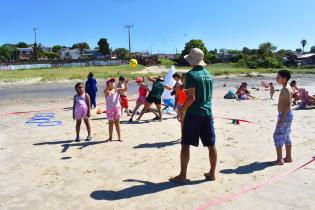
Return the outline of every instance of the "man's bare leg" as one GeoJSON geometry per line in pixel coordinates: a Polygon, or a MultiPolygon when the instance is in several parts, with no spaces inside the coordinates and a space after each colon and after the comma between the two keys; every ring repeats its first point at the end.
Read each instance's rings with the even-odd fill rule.
{"type": "Polygon", "coordinates": [[[162,118],[162,111],[161,104],[156,104],[156,108],[157,107],[160,120],[160,121],[164,120],[162,118]]]}
{"type": "Polygon", "coordinates": [[[291,149],[292,151],[292,145],[285,145],[286,152],[286,156],[283,160],[285,161],[283,162],[292,162],[291,149]]]}
{"type": "Polygon", "coordinates": [[[182,145],[180,157],[181,168],[180,173],[178,176],[170,178],[169,180],[172,181],[176,182],[183,183],[183,184],[189,182],[189,180],[187,178],[187,168],[189,160],[190,152],[190,145],[182,145]]]}
{"type": "Polygon", "coordinates": [[[142,110],[138,118],[137,117],[137,121],[139,121],[147,110],[149,109],[151,104],[150,105],[147,101],[145,105],[145,106],[142,110]]]}
{"type": "Polygon", "coordinates": [[[215,176],[215,172],[217,160],[217,154],[216,147],[214,146],[210,146],[208,147],[209,153],[210,169],[210,171],[209,172],[204,174],[204,175],[208,180],[213,181],[216,179],[215,176]]]}

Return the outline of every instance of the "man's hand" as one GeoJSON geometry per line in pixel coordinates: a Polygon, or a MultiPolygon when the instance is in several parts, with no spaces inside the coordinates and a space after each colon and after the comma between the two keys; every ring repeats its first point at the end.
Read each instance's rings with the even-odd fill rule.
{"type": "Polygon", "coordinates": [[[89,110],[87,113],[87,117],[90,117],[91,115],[89,110]]]}
{"type": "Polygon", "coordinates": [[[278,125],[283,126],[285,121],[282,117],[279,121],[278,119],[278,125]]]}

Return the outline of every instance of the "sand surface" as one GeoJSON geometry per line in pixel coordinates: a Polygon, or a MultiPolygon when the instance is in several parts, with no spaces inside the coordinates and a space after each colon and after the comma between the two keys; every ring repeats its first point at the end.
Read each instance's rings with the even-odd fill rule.
{"type": "MultiPolygon", "coordinates": [[[[294,110],[294,119],[292,129],[294,163],[271,167],[267,162],[276,159],[272,136],[277,116],[277,100],[268,100],[269,92],[251,90],[260,99],[247,101],[224,100],[223,96],[227,90],[234,88],[234,84],[225,88],[217,86],[214,91],[213,112],[215,117],[227,117],[243,119],[255,122],[255,124],[242,122],[238,125],[233,125],[230,120],[215,118],[218,155],[217,178],[215,182],[204,181],[203,173],[209,170],[209,164],[207,150],[201,146],[191,148],[191,157],[188,169],[188,175],[192,182],[185,186],[169,183],[167,178],[178,174],[180,145],[176,141],[180,136],[179,122],[166,114],[163,122],[152,122],[153,114],[146,114],[140,123],[128,124],[126,115],[122,119],[122,134],[124,142],[105,142],[108,137],[108,126],[105,115],[97,115],[93,109],[91,118],[93,138],[92,142],[74,142],[75,132],[71,111],[65,108],[72,106],[72,95],[65,97],[61,94],[56,96],[53,90],[45,95],[23,98],[23,93],[19,97],[0,100],[0,209],[138,209],[195,209],[216,199],[225,197],[240,191],[247,187],[263,182],[297,167],[309,161],[315,154],[315,109],[307,110],[294,110]],[[55,114],[54,120],[63,122],[60,126],[45,127],[24,123],[38,113],[8,114],[12,112],[32,111],[30,110],[44,110],[39,113],[50,112],[55,114]]],[[[299,209],[303,210],[315,209],[315,161],[297,171],[282,177],[277,181],[242,195],[238,198],[213,207],[212,209],[299,209]]],[[[81,138],[86,137],[86,129],[82,125],[81,138]]],[[[98,104],[105,100],[99,95],[98,104]]],[[[315,88],[310,83],[306,83],[311,88],[315,88]]],[[[134,99],[133,93],[129,99],[134,99]]],[[[130,106],[135,106],[133,101],[130,106]]]]}

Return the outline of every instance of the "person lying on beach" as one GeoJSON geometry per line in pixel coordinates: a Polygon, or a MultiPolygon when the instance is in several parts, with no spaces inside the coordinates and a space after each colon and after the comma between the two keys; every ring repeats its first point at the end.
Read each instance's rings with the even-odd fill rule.
{"type": "Polygon", "coordinates": [[[158,113],[159,117],[156,117],[152,120],[157,120],[162,121],[162,114],[161,101],[162,103],[161,97],[164,91],[164,89],[171,90],[173,88],[163,84],[164,79],[160,76],[158,77],[149,77],[148,80],[152,82],[153,82],[152,88],[147,98],[146,99],[145,107],[142,110],[137,120],[138,121],[141,119],[145,112],[146,112],[152,109],[150,108],[153,103],[155,104],[158,111],[158,113]]]}

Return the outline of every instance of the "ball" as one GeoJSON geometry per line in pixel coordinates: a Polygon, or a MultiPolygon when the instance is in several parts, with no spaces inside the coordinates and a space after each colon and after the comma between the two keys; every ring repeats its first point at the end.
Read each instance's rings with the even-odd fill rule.
{"type": "Polygon", "coordinates": [[[136,59],[132,59],[129,61],[129,65],[134,68],[136,67],[138,63],[136,59]]]}

